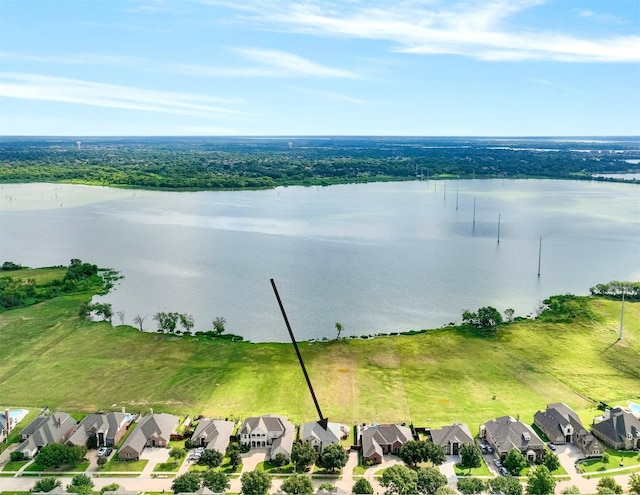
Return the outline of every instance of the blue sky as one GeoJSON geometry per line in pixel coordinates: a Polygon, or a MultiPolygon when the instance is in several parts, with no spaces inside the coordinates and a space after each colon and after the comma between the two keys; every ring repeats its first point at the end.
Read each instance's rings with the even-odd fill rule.
{"type": "Polygon", "coordinates": [[[531,136],[640,135],[640,4],[639,0],[420,0],[411,1],[345,0],[337,1],[235,0],[0,0],[0,135],[310,135],[531,136]]]}

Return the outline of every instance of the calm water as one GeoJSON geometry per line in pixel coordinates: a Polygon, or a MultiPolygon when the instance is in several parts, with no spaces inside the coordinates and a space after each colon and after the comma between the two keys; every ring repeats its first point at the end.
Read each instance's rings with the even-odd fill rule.
{"type": "Polygon", "coordinates": [[[501,310],[513,307],[518,315],[529,315],[543,298],[560,293],[587,294],[590,286],[615,279],[640,280],[640,189],[636,185],[544,180],[481,180],[473,181],[385,183],[306,188],[294,187],[263,191],[178,193],[122,190],[84,186],[37,184],[0,186],[0,258],[32,266],[64,264],[75,257],[118,270],[126,277],[105,300],[126,313],[125,321],[130,325],[135,314],[146,315],[145,329],[156,330],[151,316],[160,310],[193,314],[197,330],[210,330],[213,317],[225,316],[228,330],[254,341],[284,341],[289,338],[268,279],[274,278],[296,335],[301,339],[335,336],[334,323],[341,322],[346,336],[436,327],[460,320],[461,311],[491,305],[501,310]],[[542,236],[541,277],[537,278],[539,237],[542,236]],[[497,241],[498,214],[501,218],[499,245],[497,241]]]}

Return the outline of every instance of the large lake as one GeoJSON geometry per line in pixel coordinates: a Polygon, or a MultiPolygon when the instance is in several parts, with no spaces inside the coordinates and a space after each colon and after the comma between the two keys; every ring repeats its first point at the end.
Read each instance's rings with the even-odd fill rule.
{"type": "Polygon", "coordinates": [[[104,300],[112,303],[114,311],[125,311],[125,322],[131,324],[135,314],[146,315],[145,328],[155,330],[152,315],[161,310],[193,314],[197,330],[210,330],[213,317],[225,316],[228,330],[253,341],[287,341],[288,335],[269,280],[274,277],[295,334],[300,339],[335,337],[335,322],[342,322],[345,336],[384,333],[436,327],[460,321],[462,310],[491,305],[502,311],[512,307],[522,317],[531,313],[544,297],[564,293],[587,294],[590,286],[612,280],[640,280],[640,188],[634,184],[545,180],[465,180],[359,184],[324,187],[291,187],[260,191],[224,192],[153,192],[70,185],[32,184],[0,186],[0,258],[32,266],[67,264],[72,257],[119,270],[125,278],[104,300]],[[540,236],[542,240],[540,278],[538,272],[540,236]]]}

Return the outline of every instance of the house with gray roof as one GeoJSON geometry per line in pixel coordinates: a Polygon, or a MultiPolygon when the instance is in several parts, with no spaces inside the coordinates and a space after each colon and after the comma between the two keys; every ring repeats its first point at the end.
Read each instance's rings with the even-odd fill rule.
{"type": "Polygon", "coordinates": [[[534,462],[539,459],[543,458],[545,449],[544,443],[538,436],[531,427],[516,419],[510,416],[503,416],[485,423],[481,427],[481,434],[494,449],[497,454],[502,458],[512,449],[516,449],[524,455],[528,462],[534,462]]]}
{"type": "Polygon", "coordinates": [[[404,443],[413,439],[411,431],[408,427],[396,424],[388,424],[384,425],[371,425],[363,429],[360,436],[360,444],[362,448],[362,454],[365,462],[370,462],[374,464],[381,464],[384,454],[397,454],[404,443]]]}
{"type": "Polygon", "coordinates": [[[176,495],[224,495],[222,494],[217,494],[208,488],[207,487],[203,487],[194,492],[181,492],[176,495]]]}
{"type": "Polygon", "coordinates": [[[464,423],[456,423],[450,426],[445,426],[439,429],[432,429],[429,433],[431,440],[434,444],[442,446],[444,448],[447,455],[459,455],[460,447],[464,444],[473,444],[474,442],[473,437],[468,426],[464,423]]]}
{"type": "Polygon", "coordinates": [[[199,422],[191,438],[193,445],[211,450],[215,450],[223,454],[225,453],[229,444],[231,435],[232,435],[235,423],[231,421],[215,420],[206,418],[202,418],[199,422]]]}
{"type": "Polygon", "coordinates": [[[588,431],[583,426],[578,416],[570,407],[563,403],[548,404],[545,411],[538,411],[534,416],[534,424],[555,444],[561,445],[567,443],[572,443],[578,447],[586,457],[602,456],[604,449],[600,442],[588,431]]]}
{"type": "Polygon", "coordinates": [[[239,432],[240,442],[242,446],[250,448],[265,448],[270,447],[270,457],[272,458],[280,452],[290,459],[292,449],[295,431],[294,425],[283,416],[273,415],[262,415],[264,416],[246,418],[243,423],[239,432]]]}
{"type": "Polygon", "coordinates": [[[56,412],[48,416],[44,415],[38,417],[22,430],[20,437],[22,441],[15,451],[22,452],[26,458],[30,458],[36,455],[39,450],[46,445],[63,442],[72,434],[76,427],[76,422],[69,414],[62,412],[56,412]]]}
{"type": "Polygon", "coordinates": [[[89,438],[95,435],[97,446],[100,447],[104,446],[111,447],[117,443],[126,431],[130,421],[130,416],[122,412],[110,412],[105,414],[90,414],[81,421],[76,430],[67,441],[68,444],[76,446],[86,446],[89,438]]]}
{"type": "Polygon", "coordinates": [[[592,433],[606,445],[617,450],[629,450],[640,449],[640,420],[631,413],[620,407],[617,407],[611,410],[606,410],[604,416],[604,420],[591,426],[592,433]]]}
{"type": "Polygon", "coordinates": [[[118,452],[118,458],[121,460],[139,460],[141,454],[146,447],[167,447],[169,443],[172,433],[174,433],[179,423],[179,417],[164,413],[152,414],[142,417],[133,431],[127,438],[118,452]]]}
{"type": "Polygon", "coordinates": [[[315,421],[302,424],[299,437],[300,441],[308,443],[312,445],[318,453],[321,453],[326,446],[333,444],[339,444],[340,440],[348,436],[348,430],[346,426],[339,423],[329,422],[326,423],[326,428],[324,428],[321,422],[315,421]]]}

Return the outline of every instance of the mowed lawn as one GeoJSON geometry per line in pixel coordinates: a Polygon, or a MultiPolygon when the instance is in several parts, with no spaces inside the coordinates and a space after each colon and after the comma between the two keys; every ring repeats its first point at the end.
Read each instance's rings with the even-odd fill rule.
{"type": "MultiPolygon", "coordinates": [[[[640,303],[626,303],[624,340],[617,343],[620,303],[598,299],[591,302],[601,321],[574,321],[569,323],[521,322],[502,327],[496,335],[486,336],[449,328],[412,336],[383,337],[371,340],[349,339],[333,342],[301,343],[301,348],[324,415],[332,420],[349,423],[371,421],[405,421],[435,427],[455,421],[466,421],[474,432],[486,420],[509,413],[530,422],[535,412],[550,402],[564,401],[577,410],[588,424],[596,412],[592,400],[615,404],[640,397],[640,303]]],[[[238,418],[266,413],[284,414],[296,422],[315,419],[316,412],[291,345],[220,342],[197,338],[141,333],[130,327],[80,321],[77,315],[79,306],[88,296],[65,296],[25,309],[11,310],[0,315],[0,403],[48,407],[72,412],[125,407],[131,412],[146,412],[150,406],[156,411],[238,418]]]]}

